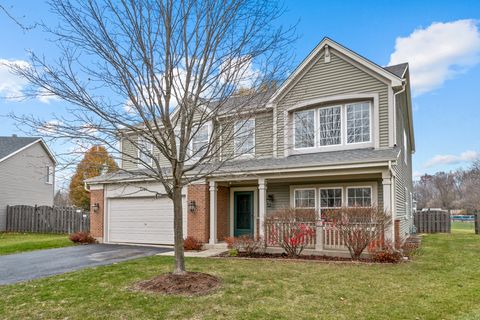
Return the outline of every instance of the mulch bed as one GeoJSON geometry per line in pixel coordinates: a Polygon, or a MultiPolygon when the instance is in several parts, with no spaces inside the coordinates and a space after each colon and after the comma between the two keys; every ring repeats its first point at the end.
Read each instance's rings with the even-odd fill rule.
{"type": "Polygon", "coordinates": [[[239,252],[237,256],[229,256],[228,252],[219,255],[219,257],[226,257],[235,259],[236,258],[271,259],[278,259],[299,261],[306,260],[322,261],[335,262],[352,262],[375,263],[370,259],[362,258],[364,259],[356,260],[355,261],[350,258],[330,256],[320,255],[302,255],[297,258],[289,256],[285,254],[276,253],[278,254],[270,253],[261,253],[247,254],[244,252],[239,252]]]}
{"type": "Polygon", "coordinates": [[[137,283],[134,287],[136,290],[172,295],[194,296],[205,295],[214,291],[221,285],[221,279],[209,274],[196,272],[188,272],[183,275],[177,275],[170,273],[160,275],[152,279],[137,283]]]}

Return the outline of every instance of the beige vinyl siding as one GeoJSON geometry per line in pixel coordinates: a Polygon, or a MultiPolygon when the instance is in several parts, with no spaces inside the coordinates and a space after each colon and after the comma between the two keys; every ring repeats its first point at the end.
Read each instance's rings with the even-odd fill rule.
{"type": "Polygon", "coordinates": [[[411,147],[408,141],[409,137],[406,95],[404,92],[396,96],[396,104],[397,108],[396,113],[397,129],[396,131],[397,145],[400,151],[397,163],[393,168],[396,174],[395,181],[395,199],[396,219],[400,219],[400,236],[403,238],[410,233],[410,229],[413,223],[413,219],[406,215],[407,211],[406,204],[411,207],[410,193],[413,193],[412,170],[412,164],[411,147]],[[405,162],[404,145],[407,144],[407,164],[405,162]],[[404,128],[407,136],[407,141],[404,141],[404,128]]]}
{"type": "MultiPolygon", "coordinates": [[[[122,169],[127,170],[134,170],[138,169],[138,161],[134,160],[138,158],[138,151],[135,145],[128,139],[122,139],[121,144],[122,142],[122,169]]],[[[157,148],[154,148],[154,154],[159,160],[161,166],[169,166],[170,164],[168,160],[163,156],[157,148]]],[[[136,139],[132,137],[131,140],[136,139]]]]}
{"type": "Polygon", "coordinates": [[[332,49],[331,52],[331,61],[325,64],[322,57],[315,59],[305,68],[305,72],[298,81],[279,101],[277,105],[278,155],[282,155],[284,151],[284,110],[302,101],[329,96],[336,95],[356,93],[379,93],[379,127],[380,147],[388,147],[389,143],[388,116],[388,85],[357,67],[345,58],[340,57],[341,54],[332,49]]]}
{"type": "Polygon", "coordinates": [[[0,231],[5,230],[6,218],[6,205],[44,205],[53,206],[54,184],[46,184],[47,171],[46,166],[54,166],[54,163],[40,143],[37,143],[1,162],[0,163],[0,231]]]}
{"type": "Polygon", "coordinates": [[[271,214],[277,210],[290,207],[290,190],[288,184],[268,184],[267,187],[267,195],[273,195],[274,199],[271,207],[267,207],[267,214],[271,214]]]}
{"type": "MultiPolygon", "coordinates": [[[[256,114],[254,118],[252,117],[255,121],[255,157],[271,157],[273,153],[273,115],[272,111],[265,112],[256,114]]],[[[225,128],[222,127],[222,132],[224,132],[221,143],[223,144],[222,156],[226,159],[233,157],[234,148],[234,144],[232,136],[234,134],[233,129],[225,128]]],[[[233,124],[230,119],[228,121],[224,121],[223,126],[227,125],[232,126],[233,124]]]]}

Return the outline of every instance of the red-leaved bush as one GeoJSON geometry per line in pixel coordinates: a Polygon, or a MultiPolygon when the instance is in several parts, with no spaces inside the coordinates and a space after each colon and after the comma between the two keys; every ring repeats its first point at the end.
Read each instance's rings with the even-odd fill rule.
{"type": "Polygon", "coordinates": [[[188,237],[184,239],[184,250],[197,250],[197,251],[202,249],[203,243],[195,238],[191,236],[188,236],[188,237]]]}
{"type": "Polygon", "coordinates": [[[229,249],[233,249],[234,247],[234,245],[235,237],[228,236],[230,237],[225,237],[224,240],[227,245],[228,250],[229,249]]]}
{"type": "Polygon", "coordinates": [[[95,243],[97,242],[95,238],[90,235],[90,233],[86,232],[75,232],[77,233],[70,234],[69,237],[70,240],[75,243],[84,244],[90,244],[95,243]]]}
{"type": "Polygon", "coordinates": [[[312,209],[305,209],[285,208],[275,212],[267,217],[265,225],[267,238],[267,243],[274,246],[277,245],[284,249],[287,255],[293,257],[298,257],[307,245],[314,243],[315,233],[315,223],[316,211],[312,209]]]}
{"type": "Polygon", "coordinates": [[[368,248],[371,254],[371,257],[374,262],[385,263],[397,263],[401,261],[403,257],[403,255],[401,251],[395,248],[395,246],[390,242],[384,242],[381,246],[377,246],[372,249],[368,248]]]}

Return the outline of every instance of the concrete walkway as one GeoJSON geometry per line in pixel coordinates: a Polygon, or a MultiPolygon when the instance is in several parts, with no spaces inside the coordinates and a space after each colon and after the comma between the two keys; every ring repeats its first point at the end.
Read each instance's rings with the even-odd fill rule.
{"type": "MultiPolygon", "coordinates": [[[[210,249],[199,251],[185,251],[185,257],[200,257],[204,258],[216,256],[229,250],[222,248],[216,248],[214,249],[210,249]]],[[[174,256],[174,251],[170,251],[166,252],[159,253],[156,255],[163,256],[174,256]]]]}

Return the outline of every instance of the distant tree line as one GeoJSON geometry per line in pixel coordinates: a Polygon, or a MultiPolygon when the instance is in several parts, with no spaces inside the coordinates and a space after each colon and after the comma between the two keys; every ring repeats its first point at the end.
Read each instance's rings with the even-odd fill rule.
{"type": "Polygon", "coordinates": [[[433,175],[426,174],[420,177],[420,180],[414,183],[414,191],[418,209],[427,208],[440,208],[449,210],[456,209],[464,209],[468,212],[474,212],[480,210],[480,160],[476,160],[467,170],[459,169],[455,171],[447,172],[438,172],[433,175]]]}

